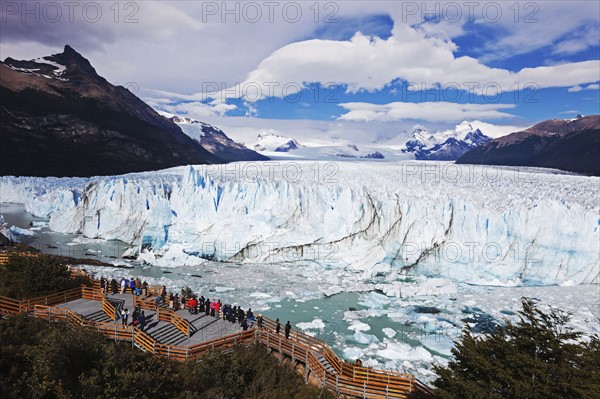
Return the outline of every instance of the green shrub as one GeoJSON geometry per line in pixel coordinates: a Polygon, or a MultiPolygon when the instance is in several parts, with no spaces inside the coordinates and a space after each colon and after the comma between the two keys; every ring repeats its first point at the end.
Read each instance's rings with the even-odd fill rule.
{"type": "Polygon", "coordinates": [[[4,399],[39,398],[72,398],[101,399],[108,398],[157,399],[161,398],[178,399],[234,399],[241,398],[264,399],[334,399],[332,394],[308,385],[287,366],[283,366],[261,346],[238,348],[228,354],[210,353],[199,362],[189,362],[181,363],[158,358],[133,348],[127,343],[114,343],[96,332],[72,328],[63,323],[51,322],[20,315],[0,321],[0,397],[4,399]]]}
{"type": "Polygon", "coordinates": [[[447,367],[435,367],[439,378],[433,383],[437,388],[436,392],[440,398],[475,399],[483,398],[496,399],[526,398],[531,399],[564,398],[596,398],[600,390],[600,342],[597,337],[584,337],[582,333],[574,330],[568,326],[570,315],[560,311],[552,309],[547,313],[536,307],[532,300],[524,299],[517,323],[506,321],[506,325],[491,333],[476,338],[467,327],[453,350],[454,358],[447,367]]]}
{"type": "Polygon", "coordinates": [[[51,294],[64,290],[69,280],[69,269],[56,257],[43,255],[34,257],[32,256],[20,256],[14,255],[9,258],[8,263],[0,268],[0,295],[16,299],[26,299],[51,294]]]}

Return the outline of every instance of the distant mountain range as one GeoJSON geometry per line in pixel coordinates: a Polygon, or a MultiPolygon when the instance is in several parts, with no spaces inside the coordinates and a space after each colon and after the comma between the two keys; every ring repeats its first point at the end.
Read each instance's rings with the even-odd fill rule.
{"type": "Polygon", "coordinates": [[[453,129],[432,134],[425,128],[418,125],[414,128],[410,139],[406,142],[402,152],[414,154],[416,160],[456,160],[468,151],[488,142],[491,138],[482,133],[480,129],[474,128],[469,122],[464,121],[453,129]]]}
{"type": "Polygon", "coordinates": [[[167,118],[177,124],[185,134],[200,143],[201,146],[225,162],[242,161],[262,161],[269,160],[269,158],[254,151],[241,144],[234,141],[230,138],[220,129],[210,124],[189,118],[174,115],[167,118]]]}
{"type": "Polygon", "coordinates": [[[294,139],[288,138],[271,131],[266,131],[259,133],[257,138],[257,142],[253,146],[254,151],[270,152],[288,152],[299,148],[303,146],[294,139]]]}
{"type": "Polygon", "coordinates": [[[97,74],[90,62],[67,44],[62,53],[27,61],[21,61],[8,58],[0,63],[0,109],[2,153],[0,160],[0,175],[70,176],[110,175],[167,168],[180,165],[220,163],[251,158],[264,159],[261,155],[241,149],[242,158],[236,158],[236,153],[224,151],[223,147],[232,144],[218,132],[214,131],[214,139],[206,141],[206,147],[182,132],[178,125],[165,118],[124,87],[113,85],[97,74]]]}
{"type": "Polygon", "coordinates": [[[565,120],[561,119],[547,120],[525,130],[513,133],[490,141],[465,153],[456,163],[462,164],[476,164],[543,167],[548,168],[553,168],[585,174],[600,176],[600,115],[594,115],[565,120]]]}
{"type": "Polygon", "coordinates": [[[339,137],[329,137],[329,144],[321,138],[321,144],[317,144],[313,137],[309,144],[305,144],[302,140],[290,137],[275,130],[269,129],[260,131],[255,142],[247,146],[270,157],[302,159],[336,159],[350,160],[354,159],[405,160],[455,160],[471,149],[483,144],[491,139],[472,124],[478,124],[492,128],[496,126],[476,121],[471,123],[466,121],[449,130],[431,133],[424,126],[416,125],[410,133],[402,132],[395,137],[387,138],[380,138],[371,142],[362,141],[358,143],[352,142],[339,137]]]}

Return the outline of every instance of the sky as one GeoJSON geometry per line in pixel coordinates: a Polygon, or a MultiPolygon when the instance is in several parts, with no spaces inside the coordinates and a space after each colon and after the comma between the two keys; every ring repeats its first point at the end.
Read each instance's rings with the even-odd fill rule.
{"type": "Polygon", "coordinates": [[[500,125],[529,126],[541,120],[600,113],[600,1],[472,1],[321,1],[281,1],[89,2],[2,1],[1,5],[0,58],[31,59],[60,52],[66,43],[88,58],[99,74],[111,82],[125,86],[156,109],[226,126],[284,129],[291,126],[321,131],[344,130],[373,135],[389,135],[420,123],[433,129],[450,127],[464,120],[479,120],[500,125]]]}

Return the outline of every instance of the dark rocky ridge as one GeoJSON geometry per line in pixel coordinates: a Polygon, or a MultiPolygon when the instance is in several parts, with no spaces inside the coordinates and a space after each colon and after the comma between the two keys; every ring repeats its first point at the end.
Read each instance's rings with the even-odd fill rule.
{"type": "Polygon", "coordinates": [[[528,129],[495,139],[465,153],[457,162],[461,164],[474,164],[520,166],[528,166],[553,168],[590,175],[600,176],[600,115],[593,115],[569,120],[559,120],[555,119],[542,122],[528,129]]]}
{"type": "Polygon", "coordinates": [[[90,62],[69,46],[65,46],[63,53],[31,61],[19,61],[9,58],[0,63],[0,140],[2,144],[0,163],[0,175],[59,176],[78,176],[109,175],[161,169],[180,165],[220,163],[239,159],[222,159],[203,148],[198,142],[185,135],[176,124],[160,115],[135,95],[122,86],[114,86],[97,74],[90,62]]]}

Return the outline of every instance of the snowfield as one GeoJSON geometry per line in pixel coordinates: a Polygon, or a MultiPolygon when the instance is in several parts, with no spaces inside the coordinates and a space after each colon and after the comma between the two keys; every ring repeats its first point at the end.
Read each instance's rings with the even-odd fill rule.
{"type": "MultiPolygon", "coordinates": [[[[599,178],[560,174],[543,169],[474,166],[440,162],[348,163],[348,162],[239,162],[227,165],[181,167],[160,171],[90,179],[0,177],[0,202],[22,203],[35,216],[49,217],[49,227],[56,232],[82,234],[89,238],[118,239],[139,245],[139,260],[162,266],[199,265],[207,259],[259,263],[310,261],[326,267],[358,273],[365,277],[405,272],[475,284],[511,286],[532,285],[573,285],[599,282],[599,178]]],[[[402,296],[402,288],[391,282],[382,290],[402,296]]],[[[453,289],[444,285],[441,290],[453,289]]]]}

